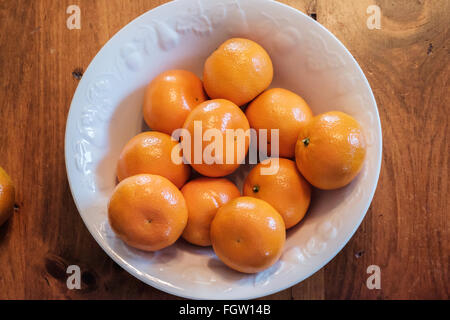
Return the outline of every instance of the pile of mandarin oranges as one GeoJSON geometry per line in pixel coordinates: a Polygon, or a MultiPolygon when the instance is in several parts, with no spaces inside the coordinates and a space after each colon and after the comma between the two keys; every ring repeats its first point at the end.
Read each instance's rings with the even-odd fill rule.
{"type": "Polygon", "coordinates": [[[151,131],[142,132],[128,142],[121,153],[117,167],[118,183],[108,204],[108,219],[113,230],[128,246],[147,251],[158,251],[173,244],[181,237],[195,246],[211,246],[219,259],[232,269],[246,273],[260,272],[274,264],[280,258],[286,239],[286,230],[298,224],[304,217],[310,205],[312,187],[328,190],[344,187],[352,181],[361,170],[366,152],[365,140],[359,123],[349,115],[336,111],[314,115],[305,100],[294,92],[280,88],[268,89],[272,82],[274,70],[270,56],[262,46],[248,39],[232,38],[223,43],[206,60],[203,73],[203,81],[192,72],[184,70],[165,71],[152,80],[146,89],[143,104],[144,119],[151,131]],[[267,150],[271,150],[271,145],[277,143],[279,152],[254,166],[245,180],[242,192],[226,177],[236,171],[247,156],[251,138],[245,139],[243,148],[237,148],[238,141],[225,140],[226,132],[230,130],[267,130],[267,150]],[[195,147],[203,153],[208,147],[208,142],[195,140],[195,123],[201,123],[203,132],[209,129],[216,129],[227,143],[214,154],[234,161],[173,161],[174,149],[183,157],[186,153],[193,154],[195,147]],[[181,128],[190,133],[190,138],[174,139],[173,132],[181,128]],[[276,174],[263,174],[272,160],[277,160],[276,174]],[[278,141],[271,141],[271,130],[278,130],[278,141]]]}

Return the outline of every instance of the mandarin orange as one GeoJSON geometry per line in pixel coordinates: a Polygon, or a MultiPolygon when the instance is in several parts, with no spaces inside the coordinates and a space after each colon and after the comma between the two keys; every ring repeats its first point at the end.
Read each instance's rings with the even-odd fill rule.
{"type": "Polygon", "coordinates": [[[178,142],[167,134],[154,131],[149,131],[141,133],[134,137],[127,143],[122,152],[118,161],[117,174],[119,181],[131,176],[144,173],[161,175],[167,178],[179,188],[186,182],[190,175],[190,168],[187,164],[174,162],[172,158],[172,150],[178,146],[178,142]]]}
{"type": "Polygon", "coordinates": [[[326,190],[339,188],[347,185],[355,178],[362,168],[366,153],[366,142],[360,124],[352,117],[342,112],[332,111],[316,116],[303,127],[300,131],[296,147],[296,163],[299,170],[306,179],[315,187],[326,190]]]}
{"type": "Polygon", "coordinates": [[[116,234],[126,243],[131,246],[146,251],[154,251],[162,249],[171,245],[180,237],[187,223],[188,216],[188,212],[185,200],[180,190],[171,182],[162,176],[146,174],[140,174],[125,179],[118,184],[108,204],[108,216],[111,227],[116,234]]]}
{"type": "Polygon", "coordinates": [[[184,239],[193,244],[201,246],[207,246],[211,245],[210,232],[210,225],[218,209],[231,200],[240,196],[240,192],[236,186],[229,180],[222,178],[207,178],[203,177],[191,181],[184,185],[181,190],[186,200],[189,215],[187,225],[182,235],[184,239]]]}
{"type": "Polygon", "coordinates": [[[228,100],[220,99],[206,101],[196,107],[188,116],[183,127],[189,134],[189,139],[182,138],[182,144],[183,154],[194,169],[203,175],[210,177],[221,177],[230,174],[235,171],[244,160],[250,144],[249,125],[248,121],[241,109],[236,105],[228,100]],[[196,157],[196,150],[201,152],[196,157]],[[200,136],[195,132],[200,131],[200,136]],[[207,134],[211,135],[206,139],[207,134]],[[196,125],[200,126],[196,130],[196,125]]]}
{"type": "Polygon", "coordinates": [[[1,166],[0,168],[0,226],[4,224],[11,216],[13,213],[14,204],[15,200],[15,189],[12,181],[8,174],[4,170],[1,166]]]}
{"type": "Polygon", "coordinates": [[[255,166],[248,175],[244,183],[243,194],[263,200],[267,202],[274,207],[283,218],[287,229],[291,228],[302,220],[308,209],[311,198],[311,187],[307,181],[302,177],[298,170],[294,161],[281,158],[274,160],[278,160],[278,173],[274,175],[264,175],[261,169],[268,166],[273,159],[269,159],[255,166]]]}
{"type": "Polygon", "coordinates": [[[279,139],[278,143],[279,149],[279,157],[293,158],[295,154],[295,147],[300,129],[308,121],[313,117],[312,112],[308,105],[302,97],[288,90],[279,88],[273,88],[264,92],[251,102],[245,112],[251,127],[257,130],[263,129],[267,129],[267,138],[268,146],[267,150],[270,152],[272,144],[277,142],[271,141],[271,130],[275,129],[279,129],[279,139]]]}
{"type": "Polygon", "coordinates": [[[162,132],[171,135],[174,130],[181,128],[187,116],[193,108],[207,99],[203,89],[202,81],[192,72],[184,70],[170,70],[162,73],[152,80],[148,86],[145,93],[143,108],[143,112],[144,118],[148,126],[153,130],[162,132]]]}
{"type": "Polygon", "coordinates": [[[239,197],[229,202],[220,208],[212,222],[211,227],[211,239],[214,251],[221,261],[231,268],[244,273],[256,273],[268,268],[276,262],[281,255],[286,236],[285,225],[282,217],[274,208],[265,201],[251,197],[239,197]]]}
{"type": "Polygon", "coordinates": [[[273,67],[271,59],[265,49],[255,42],[247,39],[238,38],[234,38],[226,41],[214,52],[208,58],[205,64],[203,78],[205,90],[209,96],[213,99],[223,98],[231,101],[239,106],[246,104],[267,88],[271,84],[273,77],[273,67]]]}

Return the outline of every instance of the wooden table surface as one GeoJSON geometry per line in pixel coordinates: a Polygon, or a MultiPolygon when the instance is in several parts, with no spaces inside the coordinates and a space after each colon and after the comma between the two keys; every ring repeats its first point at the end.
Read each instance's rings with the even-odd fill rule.
{"type": "MultiPolygon", "coordinates": [[[[339,38],[352,53],[363,69],[373,89],[378,105],[383,131],[383,155],[381,175],[373,202],[361,226],[343,250],[324,268],[304,282],[266,298],[275,299],[448,299],[449,205],[448,187],[449,165],[449,31],[450,1],[446,0],[283,0],[288,4],[314,17],[339,38]],[[378,265],[381,269],[381,289],[369,290],[366,286],[368,265],[378,265]],[[381,8],[381,29],[368,30],[366,22],[370,15],[366,10],[373,3],[381,8]]],[[[161,0],[82,0],[64,1],[42,0],[1,0],[0,6],[0,165],[10,173],[17,189],[16,209],[12,219],[0,229],[0,299],[170,299],[174,297],[144,284],[130,275],[111,260],[96,243],[81,220],[70,193],[64,162],[64,137],[66,120],[71,100],[83,71],[97,52],[117,31],[139,15],[165,2],[161,0]],[[82,290],[68,290],[66,286],[66,267],[73,264],[80,265],[82,272],[82,290]],[[81,30],[70,30],[66,28],[67,5],[77,4],[81,9],[81,30]]]]}

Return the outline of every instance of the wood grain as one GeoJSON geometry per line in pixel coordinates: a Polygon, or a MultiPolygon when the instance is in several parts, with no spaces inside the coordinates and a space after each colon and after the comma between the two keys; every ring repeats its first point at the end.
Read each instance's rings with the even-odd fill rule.
{"type": "MultiPolygon", "coordinates": [[[[383,130],[383,162],[379,185],[372,204],[361,226],[345,248],[324,268],[302,283],[267,298],[280,299],[449,299],[448,266],[448,225],[449,199],[448,195],[449,113],[449,27],[450,3],[446,0],[427,1],[391,0],[285,0],[281,1],[313,16],[339,38],[353,54],[366,74],[377,99],[383,130]],[[381,290],[368,290],[365,284],[367,277],[366,268],[372,264],[381,266],[382,286],[381,290]],[[366,9],[371,4],[377,4],[382,10],[381,30],[368,30],[366,9]]],[[[165,2],[153,0],[82,0],[66,1],[36,0],[0,1],[0,163],[11,175],[17,190],[17,206],[13,218],[0,229],[0,299],[171,299],[176,298],[142,283],[117,266],[98,246],[85,227],[75,207],[67,181],[64,160],[64,135],[66,119],[72,97],[83,71],[100,48],[121,28],[137,16],[165,2]],[[82,271],[82,290],[67,290],[65,269],[71,264],[78,264],[82,271]],[[66,27],[66,7],[71,4],[78,4],[82,11],[82,29],[69,31],[66,27]]]]}

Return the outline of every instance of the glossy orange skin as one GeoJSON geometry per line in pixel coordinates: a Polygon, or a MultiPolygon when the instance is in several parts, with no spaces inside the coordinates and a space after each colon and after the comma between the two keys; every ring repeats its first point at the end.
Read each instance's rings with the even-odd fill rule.
{"type": "Polygon", "coordinates": [[[322,114],[315,117],[304,127],[300,131],[296,147],[296,163],[299,170],[306,179],[315,187],[326,190],[335,189],[346,186],[355,178],[362,168],[366,153],[366,144],[364,135],[358,122],[352,117],[342,112],[335,111],[322,114]]]}
{"type": "Polygon", "coordinates": [[[303,219],[309,207],[311,198],[311,186],[301,175],[298,170],[294,161],[281,158],[279,160],[279,169],[277,174],[273,175],[261,175],[261,168],[268,165],[265,163],[260,163],[251,170],[244,183],[243,192],[244,196],[254,197],[265,201],[272,205],[283,218],[287,229],[293,227],[303,219]]]}
{"type": "Polygon", "coordinates": [[[143,173],[160,175],[167,178],[179,188],[186,182],[190,175],[190,169],[189,165],[183,163],[179,164],[175,164],[171,157],[172,149],[179,144],[170,136],[166,134],[154,131],[147,131],[139,134],[130,140],[126,145],[122,151],[118,163],[117,172],[118,180],[121,181],[126,178],[134,175],[143,173]]]}
{"type": "Polygon", "coordinates": [[[181,128],[187,116],[191,110],[199,104],[207,99],[202,82],[194,73],[184,70],[170,70],[162,73],[152,80],[148,86],[145,93],[143,108],[143,112],[144,118],[147,124],[151,129],[171,135],[174,130],[181,128]]]}
{"type": "Polygon", "coordinates": [[[230,181],[224,178],[207,178],[203,177],[188,182],[181,190],[185,198],[187,204],[189,216],[187,225],[182,235],[185,240],[195,245],[204,246],[211,246],[210,231],[210,225],[219,208],[233,199],[240,196],[240,192],[236,186],[230,181]]]}
{"type": "Polygon", "coordinates": [[[251,102],[245,112],[251,127],[257,130],[263,129],[267,129],[267,139],[268,143],[267,150],[269,153],[271,149],[271,129],[279,129],[279,157],[293,158],[295,154],[295,147],[300,129],[308,121],[313,117],[313,113],[308,105],[302,97],[288,90],[279,88],[273,88],[264,92],[251,102]]]}
{"type": "Polygon", "coordinates": [[[11,216],[13,214],[13,210],[15,201],[15,189],[12,180],[4,170],[4,169],[0,167],[0,226],[4,224],[11,216]]]}
{"type": "Polygon", "coordinates": [[[129,177],[118,184],[108,204],[108,214],[109,222],[113,231],[126,243],[135,248],[147,251],[156,251],[172,245],[181,235],[187,223],[188,215],[187,207],[183,196],[180,190],[166,178],[156,175],[142,174],[129,177]]]}
{"type": "Polygon", "coordinates": [[[209,97],[213,99],[221,98],[230,100],[239,106],[246,104],[271,85],[273,77],[273,67],[271,59],[265,49],[255,42],[247,39],[237,38],[226,40],[206,61],[203,75],[204,87],[209,97]]]}
{"type": "Polygon", "coordinates": [[[243,151],[239,149],[238,140],[231,143],[226,143],[226,129],[242,129],[245,133],[249,128],[249,124],[245,115],[239,107],[230,101],[222,99],[215,99],[206,101],[199,105],[190,113],[185,122],[183,128],[188,130],[190,134],[190,148],[187,140],[182,139],[183,152],[185,156],[190,152],[191,156],[188,161],[194,169],[203,175],[210,177],[222,177],[232,173],[237,169],[247,154],[250,142],[250,136],[246,134],[243,151]],[[205,150],[213,141],[203,141],[200,136],[195,137],[194,132],[194,127],[195,121],[201,121],[203,134],[209,129],[216,129],[220,131],[223,140],[223,150],[216,150],[215,156],[221,158],[223,163],[214,163],[208,164],[206,160],[203,156],[205,150]],[[195,144],[202,145],[202,163],[195,163],[195,144]],[[227,155],[227,145],[230,151],[233,150],[234,157],[232,163],[226,163],[227,155]]]}
{"type": "Polygon", "coordinates": [[[265,201],[251,197],[239,197],[222,206],[218,211],[211,225],[211,238],[214,251],[221,261],[231,268],[238,271],[246,273],[256,273],[266,269],[275,263],[281,256],[286,237],[285,225],[283,219],[279,213],[265,201]]]}

